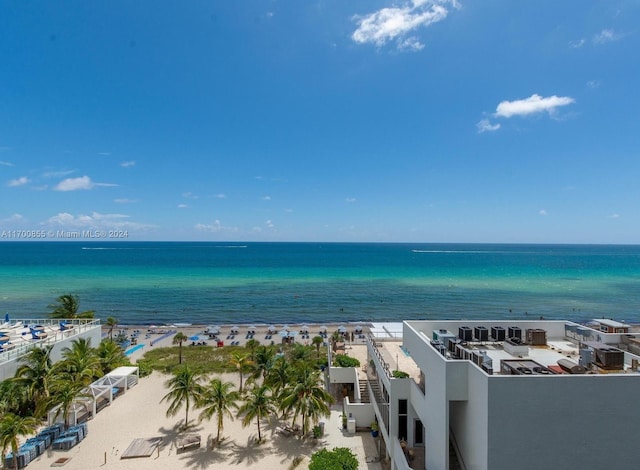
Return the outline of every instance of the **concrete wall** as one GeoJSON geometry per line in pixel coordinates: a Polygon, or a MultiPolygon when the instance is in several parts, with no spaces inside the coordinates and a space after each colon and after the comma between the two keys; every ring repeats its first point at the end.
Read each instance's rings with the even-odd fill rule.
{"type": "Polygon", "coordinates": [[[449,410],[450,427],[455,437],[456,443],[460,452],[460,457],[467,470],[474,470],[487,469],[488,453],[487,449],[488,439],[488,422],[489,418],[488,403],[488,383],[489,377],[480,369],[468,361],[464,361],[468,380],[468,397],[462,401],[450,401],[449,410]]]}
{"type": "Polygon", "coordinates": [[[350,415],[356,419],[356,428],[369,428],[372,422],[375,421],[375,414],[373,406],[371,403],[350,403],[349,399],[345,398],[343,405],[343,412],[348,416],[350,415]]]}
{"type": "Polygon", "coordinates": [[[428,343],[429,338],[412,328],[412,326],[405,323],[403,339],[403,344],[421,370],[425,372],[425,390],[424,399],[420,399],[419,395],[414,392],[410,396],[419,398],[412,403],[417,415],[425,427],[425,467],[431,470],[449,470],[449,438],[448,434],[449,424],[449,409],[447,395],[447,361],[434,349],[428,343]]]}
{"type": "MultiPolygon", "coordinates": [[[[53,337],[49,338],[48,343],[53,344],[53,348],[50,356],[53,363],[57,362],[62,359],[62,350],[67,347],[71,347],[71,342],[79,338],[89,338],[91,342],[91,347],[97,347],[101,341],[101,330],[99,324],[98,326],[80,330],[58,333],[53,337]]],[[[9,351],[5,353],[9,358],[0,368],[0,381],[14,377],[17,370],[22,363],[17,355],[11,358],[14,351],[9,351]]],[[[46,340],[44,344],[48,342],[46,340]]]]}
{"type": "Polygon", "coordinates": [[[640,458],[637,451],[637,439],[640,434],[640,408],[637,404],[637,399],[640,395],[640,376],[635,374],[623,375],[610,375],[502,377],[496,376],[489,378],[488,423],[488,462],[485,468],[492,470],[538,470],[542,468],[573,469],[583,468],[596,469],[634,470],[640,468],[640,458]]]}
{"type": "Polygon", "coordinates": [[[358,373],[356,369],[352,367],[329,367],[329,380],[331,384],[338,383],[348,383],[357,384],[358,378],[358,373]]]}

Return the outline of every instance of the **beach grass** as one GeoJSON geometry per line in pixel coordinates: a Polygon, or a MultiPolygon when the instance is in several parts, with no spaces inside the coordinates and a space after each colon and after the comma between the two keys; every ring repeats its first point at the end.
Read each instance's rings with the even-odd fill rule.
{"type": "MultiPolygon", "coordinates": [[[[231,356],[236,352],[251,354],[251,349],[244,346],[226,346],[221,348],[200,345],[202,346],[182,346],[182,364],[197,365],[199,371],[206,374],[217,373],[232,373],[237,371],[231,360],[231,356]]],[[[180,366],[179,359],[179,346],[152,348],[145,352],[143,358],[139,359],[138,363],[142,362],[150,369],[167,374],[173,373],[176,368],[180,366]]],[[[276,346],[267,346],[277,350],[289,358],[304,351],[308,353],[308,361],[315,362],[318,367],[326,363],[326,348],[322,346],[318,355],[315,346],[289,345],[278,345],[276,346]]]]}

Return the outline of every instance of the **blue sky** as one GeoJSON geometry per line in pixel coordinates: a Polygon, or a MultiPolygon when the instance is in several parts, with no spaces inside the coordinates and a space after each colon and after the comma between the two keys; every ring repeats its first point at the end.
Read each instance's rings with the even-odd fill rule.
{"type": "Polygon", "coordinates": [[[58,230],[126,231],[129,240],[157,240],[610,243],[640,243],[640,91],[640,2],[628,0],[576,1],[443,0],[385,1],[96,1],[4,2],[0,4],[0,230],[46,231],[50,240],[58,230]]]}

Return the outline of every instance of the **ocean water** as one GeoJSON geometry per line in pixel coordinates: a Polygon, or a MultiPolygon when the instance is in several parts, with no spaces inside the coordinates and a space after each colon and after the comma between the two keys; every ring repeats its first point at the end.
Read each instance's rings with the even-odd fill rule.
{"type": "Polygon", "coordinates": [[[9,312],[12,317],[44,317],[51,310],[46,307],[63,293],[78,294],[82,310],[95,310],[97,318],[115,316],[121,324],[214,323],[281,323],[344,321],[399,321],[405,319],[544,318],[582,320],[604,317],[640,323],[640,246],[434,244],[312,243],[205,243],[183,242],[72,242],[0,242],[0,312],[9,312]]]}

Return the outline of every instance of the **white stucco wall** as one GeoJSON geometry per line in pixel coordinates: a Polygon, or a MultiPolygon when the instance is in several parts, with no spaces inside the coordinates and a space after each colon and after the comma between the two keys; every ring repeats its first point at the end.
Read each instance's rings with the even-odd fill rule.
{"type": "Polygon", "coordinates": [[[489,379],[489,393],[488,462],[486,468],[492,470],[538,470],[542,468],[634,470],[640,468],[640,457],[636,451],[640,427],[640,408],[636,402],[640,394],[640,374],[623,375],[539,376],[494,376],[489,379]]]}

